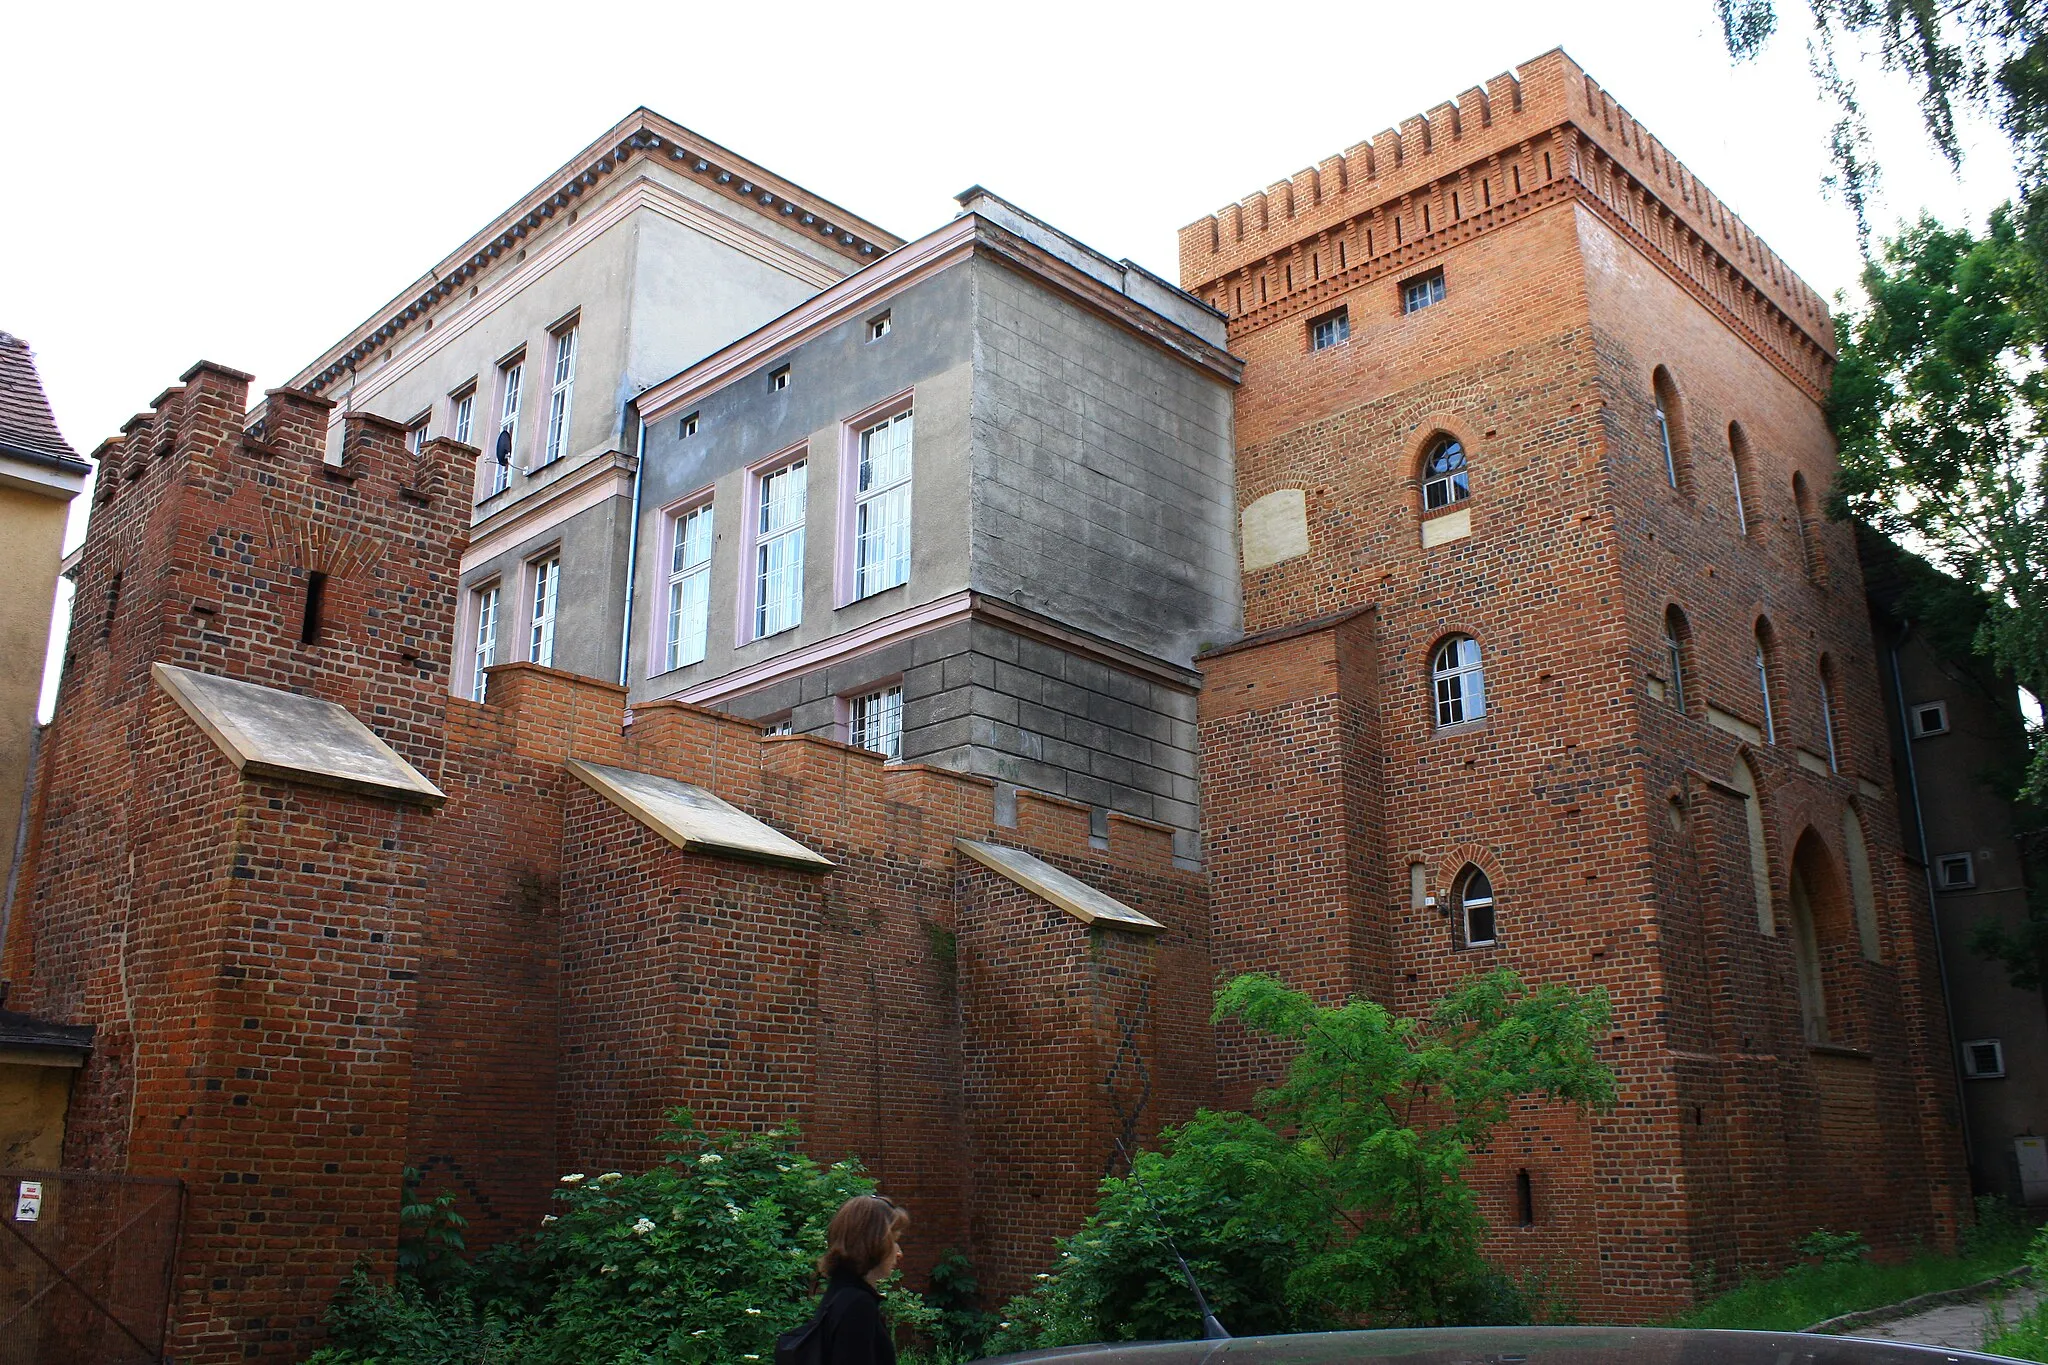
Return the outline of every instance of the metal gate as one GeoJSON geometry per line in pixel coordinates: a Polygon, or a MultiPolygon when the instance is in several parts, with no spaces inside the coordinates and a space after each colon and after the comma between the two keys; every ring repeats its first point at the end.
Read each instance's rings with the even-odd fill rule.
{"type": "Polygon", "coordinates": [[[161,1361],[183,1208],[183,1183],[178,1180],[68,1171],[0,1170],[0,1365],[142,1365],[161,1361]]]}

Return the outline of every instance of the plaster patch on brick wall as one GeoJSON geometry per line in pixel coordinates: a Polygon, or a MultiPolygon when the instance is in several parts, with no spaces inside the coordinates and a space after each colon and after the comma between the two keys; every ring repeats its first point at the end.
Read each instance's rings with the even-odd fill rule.
{"type": "Polygon", "coordinates": [[[1421,545],[1426,549],[1471,536],[1472,530],[1470,508],[1460,508],[1425,521],[1421,525],[1421,545]]]}
{"type": "Polygon", "coordinates": [[[1310,547],[1306,522],[1305,492],[1301,489],[1289,488],[1268,493],[1246,507],[1241,516],[1242,555],[1245,570],[1249,572],[1268,567],[1308,553],[1310,547]]]}

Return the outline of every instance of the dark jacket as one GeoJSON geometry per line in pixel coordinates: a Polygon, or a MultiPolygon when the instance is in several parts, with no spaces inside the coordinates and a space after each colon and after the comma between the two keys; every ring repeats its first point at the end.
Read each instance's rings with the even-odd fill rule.
{"type": "Polygon", "coordinates": [[[892,1334],[882,1315],[880,1293],[863,1277],[842,1266],[832,1272],[820,1306],[823,1332],[823,1360],[826,1365],[896,1365],[896,1353],[892,1334]]]}

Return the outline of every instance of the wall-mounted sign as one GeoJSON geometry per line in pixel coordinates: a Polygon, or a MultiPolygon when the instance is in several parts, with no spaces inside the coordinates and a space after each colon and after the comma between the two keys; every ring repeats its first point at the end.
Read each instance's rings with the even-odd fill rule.
{"type": "Polygon", "coordinates": [[[24,1180],[19,1183],[18,1193],[14,1216],[16,1221],[31,1222],[38,1221],[43,1197],[42,1182],[24,1180]]]}

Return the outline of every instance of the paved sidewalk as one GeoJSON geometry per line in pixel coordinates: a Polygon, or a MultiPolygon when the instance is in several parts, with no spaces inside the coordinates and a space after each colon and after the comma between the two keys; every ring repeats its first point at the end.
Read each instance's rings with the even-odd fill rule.
{"type": "Polygon", "coordinates": [[[1967,1303],[1943,1305],[1906,1317],[1852,1329],[1842,1335],[1907,1342],[1952,1349],[1982,1351],[1994,1304],[2007,1325],[2040,1302],[2045,1291],[2039,1286],[2022,1284],[1967,1303]]]}

